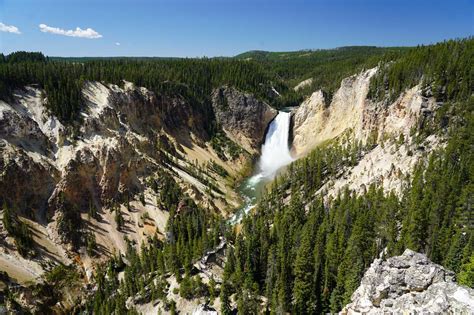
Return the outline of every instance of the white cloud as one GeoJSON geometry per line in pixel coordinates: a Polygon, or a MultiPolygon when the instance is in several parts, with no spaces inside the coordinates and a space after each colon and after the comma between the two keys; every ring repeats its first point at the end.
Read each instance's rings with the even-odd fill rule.
{"type": "Polygon", "coordinates": [[[0,23],[0,31],[3,32],[7,32],[17,34],[21,34],[21,33],[18,28],[12,25],[7,25],[1,22],[0,23]]]}
{"type": "Polygon", "coordinates": [[[83,29],[82,29],[78,27],[74,30],[66,30],[55,27],[51,27],[47,25],[43,24],[40,24],[39,27],[42,32],[55,34],[73,37],[78,37],[82,38],[95,39],[103,37],[103,36],[91,28],[83,29]]]}
{"type": "Polygon", "coordinates": [[[116,42],[115,44],[116,46],[120,46],[122,44],[120,42],[116,42]]]}

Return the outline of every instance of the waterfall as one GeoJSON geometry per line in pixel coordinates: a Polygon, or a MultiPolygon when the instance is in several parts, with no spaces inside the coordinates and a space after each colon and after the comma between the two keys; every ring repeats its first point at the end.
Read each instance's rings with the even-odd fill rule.
{"type": "Polygon", "coordinates": [[[272,179],[280,168],[292,162],[292,158],[289,149],[288,142],[290,123],[290,113],[286,112],[280,111],[271,124],[266,135],[265,141],[261,148],[262,153],[259,162],[259,166],[260,172],[264,178],[272,179]]]}
{"type": "Polygon", "coordinates": [[[253,176],[244,181],[240,188],[241,194],[245,201],[245,203],[241,210],[236,213],[229,221],[235,223],[239,222],[242,216],[255,206],[257,198],[265,183],[273,179],[277,173],[283,166],[287,165],[293,161],[289,148],[288,143],[290,124],[290,117],[292,115],[288,112],[280,111],[270,125],[267,132],[264,143],[261,149],[261,155],[257,164],[256,171],[253,176]]]}

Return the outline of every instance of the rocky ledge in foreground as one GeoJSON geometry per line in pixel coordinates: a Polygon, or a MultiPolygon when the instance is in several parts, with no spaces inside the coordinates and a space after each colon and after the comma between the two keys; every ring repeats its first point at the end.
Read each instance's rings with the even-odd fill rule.
{"type": "Polygon", "coordinates": [[[385,261],[381,259],[376,259],[364,275],[361,284],[352,296],[351,302],[342,310],[341,314],[399,314],[403,313],[418,314],[474,314],[474,290],[466,287],[461,286],[454,282],[454,273],[430,261],[426,256],[407,249],[402,255],[390,258],[385,261]]]}

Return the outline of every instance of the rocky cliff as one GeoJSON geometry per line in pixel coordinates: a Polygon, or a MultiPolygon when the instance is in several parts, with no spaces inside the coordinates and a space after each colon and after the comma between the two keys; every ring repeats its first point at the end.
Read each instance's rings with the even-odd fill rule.
{"type": "Polygon", "coordinates": [[[259,151],[262,143],[263,143],[266,130],[270,122],[277,115],[277,111],[265,103],[256,99],[253,95],[239,91],[237,89],[229,87],[221,87],[213,91],[212,98],[212,104],[216,117],[217,123],[222,126],[228,137],[250,152],[255,153],[259,151]]]}
{"type": "Polygon", "coordinates": [[[378,68],[374,68],[342,80],[340,87],[334,95],[330,103],[326,103],[322,91],[316,91],[293,112],[293,138],[292,151],[297,156],[302,156],[318,145],[328,140],[336,138],[345,133],[351,133],[355,140],[364,142],[368,140],[369,136],[375,136],[377,140],[390,136],[398,136],[403,133],[408,138],[411,129],[417,125],[422,117],[432,113],[438,105],[432,97],[425,97],[420,86],[416,86],[406,91],[392,104],[385,104],[372,101],[367,97],[371,78],[376,74],[378,68]]]}
{"type": "Polygon", "coordinates": [[[371,69],[360,74],[352,76],[342,80],[340,88],[334,95],[330,104],[326,104],[322,91],[316,91],[307,99],[294,111],[293,120],[293,153],[299,157],[309,152],[311,149],[329,139],[333,139],[349,129],[355,129],[362,126],[364,111],[368,103],[366,99],[371,77],[375,74],[376,69],[371,69]]]}
{"type": "Polygon", "coordinates": [[[474,313],[474,290],[469,288],[460,286],[454,282],[454,273],[430,261],[426,256],[407,249],[401,256],[392,257],[386,260],[380,259],[375,260],[365,274],[358,289],[352,295],[351,302],[342,310],[341,314],[470,314],[474,313]]]}
{"type": "Polygon", "coordinates": [[[9,195],[2,190],[2,194],[10,204],[38,207],[42,201],[48,201],[49,208],[54,212],[54,199],[63,192],[62,197],[81,208],[92,199],[98,206],[109,201],[117,200],[124,191],[135,192],[141,187],[138,178],[146,176],[157,170],[156,166],[149,162],[148,157],[157,162],[161,158],[157,149],[159,133],[165,133],[192,148],[191,138],[197,142],[206,140],[207,136],[203,118],[187,104],[178,98],[159,98],[145,89],[137,88],[127,83],[124,89],[112,85],[108,86],[98,83],[88,83],[83,92],[87,104],[82,113],[83,122],[74,128],[74,134],[67,135],[65,127],[53,116],[46,111],[41,91],[28,86],[25,93],[18,94],[17,101],[12,104],[1,102],[0,138],[3,142],[2,157],[4,174],[1,183],[8,183],[5,176],[16,174],[17,185],[9,186],[9,195]],[[34,190],[38,198],[24,198],[25,187],[19,182],[24,178],[42,181],[38,186],[44,188],[34,190]],[[57,184],[55,191],[49,199],[52,182],[57,184]],[[9,158],[11,152],[15,152],[12,159],[9,158]]]}
{"type": "Polygon", "coordinates": [[[372,183],[380,183],[386,191],[394,190],[398,193],[402,191],[405,176],[411,173],[413,168],[426,152],[442,146],[442,140],[434,136],[426,137],[415,141],[418,127],[424,124],[433,117],[433,113],[440,105],[434,98],[425,96],[419,84],[414,87],[403,92],[396,101],[390,104],[372,101],[368,96],[370,81],[377,71],[377,67],[349,77],[342,80],[340,87],[334,95],[330,103],[326,103],[322,90],[316,91],[292,112],[293,131],[292,152],[296,158],[303,156],[316,147],[334,140],[344,145],[348,142],[357,143],[365,147],[356,165],[340,170],[340,174],[326,183],[319,191],[326,198],[336,195],[343,187],[347,186],[354,191],[362,191],[372,183]]]}

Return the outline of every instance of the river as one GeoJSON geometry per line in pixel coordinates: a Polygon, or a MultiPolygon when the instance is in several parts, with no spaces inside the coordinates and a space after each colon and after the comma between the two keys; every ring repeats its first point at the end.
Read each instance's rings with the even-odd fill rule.
{"type": "Polygon", "coordinates": [[[274,179],[280,169],[293,161],[291,156],[288,142],[290,126],[290,117],[291,115],[289,111],[281,110],[270,124],[261,149],[261,155],[251,176],[242,182],[239,188],[239,192],[244,202],[242,206],[236,212],[229,222],[233,224],[240,222],[243,216],[251,210],[256,204],[259,198],[263,192],[267,183],[274,179]]]}

